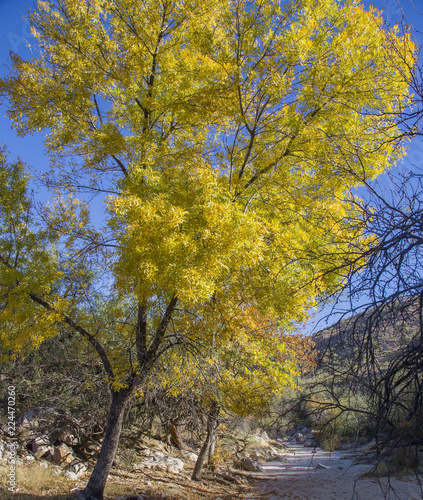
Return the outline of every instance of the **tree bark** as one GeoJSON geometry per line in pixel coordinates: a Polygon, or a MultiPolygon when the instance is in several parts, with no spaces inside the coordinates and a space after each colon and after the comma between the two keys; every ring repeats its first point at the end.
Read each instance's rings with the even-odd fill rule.
{"type": "Polygon", "coordinates": [[[207,425],[207,436],[205,441],[201,449],[197,460],[195,464],[194,470],[192,476],[192,480],[199,480],[201,477],[201,471],[203,464],[208,452],[215,442],[217,433],[219,412],[220,410],[216,403],[212,403],[212,406],[208,416],[207,425]]]}
{"type": "Polygon", "coordinates": [[[187,447],[184,442],[179,432],[177,427],[172,423],[168,425],[171,441],[179,450],[187,450],[187,447]]]}
{"type": "Polygon", "coordinates": [[[208,454],[208,467],[213,471],[211,472],[215,472],[216,467],[215,466],[214,457],[216,444],[217,436],[217,432],[214,432],[214,435],[212,436],[212,440],[209,447],[208,454]]]}
{"type": "Polygon", "coordinates": [[[103,500],[103,495],[109,472],[111,468],[117,449],[122,428],[122,423],[125,409],[132,395],[132,388],[126,388],[113,393],[105,437],[101,448],[99,457],[86,487],[82,491],[77,494],[77,500],[103,500]]]}

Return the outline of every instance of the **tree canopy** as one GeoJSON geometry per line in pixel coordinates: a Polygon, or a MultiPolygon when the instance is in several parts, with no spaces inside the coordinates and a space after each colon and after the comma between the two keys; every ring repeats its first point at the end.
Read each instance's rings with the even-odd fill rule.
{"type": "Polygon", "coordinates": [[[2,240],[0,274],[3,319],[8,327],[0,334],[10,350],[38,344],[60,320],[90,343],[101,359],[113,393],[109,425],[100,458],[83,496],[100,498],[115,451],[124,408],[133,391],[162,354],[176,344],[198,341],[203,331],[186,327],[192,309],[214,301],[238,309],[242,305],[255,308],[260,315],[278,318],[281,330],[304,318],[316,298],[330,292],[344,277],[335,271],[359,234],[352,205],[344,202],[347,192],[363,178],[373,178],[402,156],[396,117],[409,103],[407,80],[414,62],[414,46],[409,35],[385,27],[377,11],[367,11],[355,2],[338,3],[333,0],[254,1],[232,0],[191,1],[150,0],[39,1],[28,17],[38,42],[30,61],[13,54],[10,75],[0,82],[0,91],[9,101],[9,115],[19,135],[45,129],[51,168],[44,181],[56,192],[51,204],[31,215],[21,174],[2,162],[2,240]],[[89,213],[99,209],[98,199],[105,204],[101,216],[89,213]]]}

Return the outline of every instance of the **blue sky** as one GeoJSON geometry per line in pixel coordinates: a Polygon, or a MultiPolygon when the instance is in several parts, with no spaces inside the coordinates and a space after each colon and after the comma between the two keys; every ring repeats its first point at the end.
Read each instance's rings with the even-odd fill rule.
{"type": "MultiPolygon", "coordinates": [[[[26,5],[33,6],[33,1],[27,2],[20,0],[0,0],[0,74],[4,75],[8,73],[7,68],[7,61],[10,51],[16,52],[23,57],[30,57],[31,53],[27,46],[27,41],[31,41],[31,37],[28,23],[24,21],[23,17],[26,13],[26,5]]],[[[48,158],[44,155],[43,134],[41,133],[23,138],[18,138],[11,127],[11,123],[5,115],[7,107],[4,104],[0,106],[0,143],[4,143],[10,152],[10,159],[13,160],[18,156],[27,163],[33,166],[40,171],[46,171],[48,164],[48,158]]]]}

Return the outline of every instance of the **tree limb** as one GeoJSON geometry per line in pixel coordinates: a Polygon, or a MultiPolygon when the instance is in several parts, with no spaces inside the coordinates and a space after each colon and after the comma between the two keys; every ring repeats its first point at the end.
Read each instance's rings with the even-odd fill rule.
{"type": "MultiPolygon", "coordinates": [[[[83,327],[79,325],[71,318],[65,314],[60,313],[63,317],[63,321],[76,331],[86,338],[93,347],[97,352],[102,362],[104,368],[111,382],[115,379],[114,373],[106,353],[101,345],[95,337],[88,332],[83,327]]],[[[50,303],[38,296],[32,293],[29,293],[30,298],[35,302],[51,312],[58,312],[50,303]]]]}

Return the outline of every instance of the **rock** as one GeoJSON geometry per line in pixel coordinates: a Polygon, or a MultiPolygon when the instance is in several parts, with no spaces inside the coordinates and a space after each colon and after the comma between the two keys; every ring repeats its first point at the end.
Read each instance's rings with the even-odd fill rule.
{"type": "Polygon", "coordinates": [[[31,427],[38,427],[39,425],[38,420],[45,414],[54,412],[54,408],[35,407],[19,418],[18,422],[18,426],[26,428],[31,427]]]}
{"type": "Polygon", "coordinates": [[[177,458],[163,456],[158,455],[156,452],[154,456],[146,457],[139,466],[136,465],[133,467],[138,469],[144,467],[157,469],[164,470],[170,473],[178,474],[184,469],[184,465],[183,461],[177,458]]]}
{"type": "Polygon", "coordinates": [[[37,450],[34,454],[35,458],[39,460],[52,460],[53,456],[52,450],[53,451],[52,447],[48,446],[39,446],[38,445],[37,450]]]}
{"type": "Polygon", "coordinates": [[[304,447],[315,447],[316,443],[315,443],[314,439],[310,438],[307,438],[304,442],[304,447]]]}
{"type": "MultiPolygon", "coordinates": [[[[45,439],[41,436],[48,436],[50,443],[63,442],[71,446],[79,444],[79,439],[75,436],[81,432],[80,425],[67,411],[46,407],[35,407],[19,418],[17,425],[17,431],[19,438],[22,442],[26,442],[31,441],[35,433],[35,439],[45,439]]],[[[41,442],[36,444],[45,445],[41,442]]]]}
{"type": "Polygon", "coordinates": [[[313,432],[313,430],[304,426],[297,426],[286,433],[289,440],[294,440],[299,443],[303,443],[306,439],[312,436],[313,432]]]}
{"type": "Polygon", "coordinates": [[[100,451],[101,447],[99,444],[92,442],[91,442],[84,445],[83,450],[85,454],[89,456],[93,456],[94,455],[100,451]]]}
{"type": "Polygon", "coordinates": [[[264,439],[267,441],[270,441],[270,438],[266,431],[262,431],[260,434],[263,438],[264,439]]]}
{"type": "Polygon", "coordinates": [[[5,459],[5,449],[6,447],[4,442],[2,441],[0,441],[0,459],[1,461],[4,457],[5,459]]]}
{"type": "Polygon", "coordinates": [[[196,462],[198,458],[198,455],[195,453],[189,451],[181,450],[180,453],[190,461],[196,462]]]}
{"type": "Polygon", "coordinates": [[[65,476],[69,479],[75,481],[78,479],[77,473],[76,475],[74,472],[70,471],[65,471],[65,476]]]}
{"type": "Polygon", "coordinates": [[[44,460],[52,460],[53,452],[53,448],[51,445],[50,439],[47,435],[43,434],[32,439],[31,446],[34,457],[39,460],[43,459],[44,460]]]}
{"type": "Polygon", "coordinates": [[[73,455],[72,450],[65,444],[63,443],[58,446],[54,448],[53,458],[54,462],[58,465],[62,465],[64,463],[70,464],[75,458],[73,455]]]}
{"type": "Polygon", "coordinates": [[[78,460],[75,460],[69,465],[68,469],[67,467],[68,472],[72,472],[76,477],[77,479],[84,475],[87,470],[87,468],[82,462],[78,460]]]}
{"type": "Polygon", "coordinates": [[[246,458],[242,460],[242,465],[247,471],[256,472],[261,472],[264,470],[263,469],[259,462],[250,459],[250,458],[246,458]]]}
{"type": "Polygon", "coordinates": [[[43,435],[36,437],[32,439],[31,448],[32,446],[32,451],[36,456],[37,450],[41,447],[51,447],[51,443],[49,438],[47,435],[43,434],[43,435]]]}
{"type": "Polygon", "coordinates": [[[320,469],[330,469],[330,467],[328,466],[326,466],[320,463],[319,462],[315,468],[314,468],[315,470],[320,469]]]}
{"type": "Polygon", "coordinates": [[[177,474],[183,470],[184,468],[184,462],[181,460],[176,458],[168,457],[167,458],[167,471],[171,473],[177,474]]]}
{"type": "Polygon", "coordinates": [[[268,446],[269,444],[269,439],[265,439],[264,437],[257,435],[256,435],[252,437],[252,440],[256,443],[262,446],[268,446]]]}

